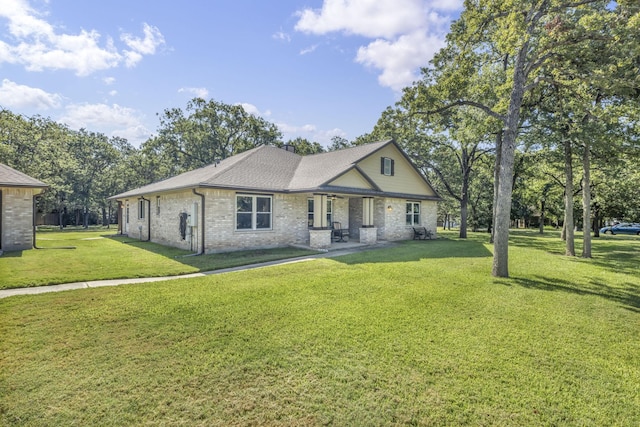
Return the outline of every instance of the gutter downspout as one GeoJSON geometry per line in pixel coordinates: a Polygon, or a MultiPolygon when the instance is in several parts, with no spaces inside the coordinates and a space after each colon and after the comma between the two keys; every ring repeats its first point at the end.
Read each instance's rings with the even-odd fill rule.
{"type": "Polygon", "coordinates": [[[144,241],[148,241],[147,242],[151,240],[151,230],[150,226],[151,222],[151,200],[149,199],[145,199],[144,196],[141,196],[140,199],[146,201],[148,206],[147,213],[147,220],[148,234],[148,238],[144,241]]]}
{"type": "Polygon", "coordinates": [[[201,246],[197,254],[198,255],[203,255],[205,252],[205,226],[204,228],[205,220],[205,195],[197,192],[195,188],[192,188],[193,194],[199,196],[201,199],[201,216],[200,214],[202,225],[200,228],[201,233],[200,246],[201,246]]]}
{"type": "Polygon", "coordinates": [[[36,206],[37,200],[40,196],[40,194],[37,194],[32,196],[32,233],[33,231],[32,240],[32,244],[33,248],[38,249],[39,249],[36,244],[36,227],[37,229],[36,220],[36,212],[37,214],[36,206]]]}

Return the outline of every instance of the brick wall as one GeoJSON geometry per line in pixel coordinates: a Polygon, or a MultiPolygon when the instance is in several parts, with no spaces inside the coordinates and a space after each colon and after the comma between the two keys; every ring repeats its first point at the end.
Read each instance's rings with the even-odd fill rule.
{"type": "Polygon", "coordinates": [[[0,188],[2,195],[2,211],[0,216],[2,221],[2,251],[24,250],[33,248],[33,196],[35,191],[40,191],[29,188],[0,188]]]}
{"type": "MultiPolygon", "coordinates": [[[[388,198],[384,199],[375,199],[375,223],[378,228],[378,239],[383,240],[405,240],[413,238],[413,231],[412,227],[406,225],[406,199],[397,199],[388,198]]],[[[420,201],[421,213],[421,225],[432,232],[435,238],[437,219],[437,203],[433,201],[420,201]]]]}
{"type": "MultiPolygon", "coordinates": [[[[244,193],[229,190],[199,189],[198,192],[205,195],[205,253],[211,253],[245,249],[279,247],[290,245],[309,245],[309,229],[307,225],[307,200],[313,196],[309,194],[272,194],[272,229],[260,231],[244,230],[236,230],[236,195],[244,193]]],[[[150,219],[151,227],[151,241],[195,252],[199,250],[201,243],[201,228],[203,224],[201,216],[201,198],[188,189],[183,191],[146,196],[151,206],[150,213],[148,203],[144,205],[145,217],[140,219],[138,198],[125,200],[123,206],[129,205],[129,223],[122,229],[132,238],[145,240],[149,237],[147,224],[150,219]],[[179,218],[181,213],[193,214],[193,204],[197,205],[197,227],[187,227],[187,234],[184,240],[180,237],[179,218]],[[159,196],[159,214],[158,211],[157,196],[159,196]]],[[[374,220],[378,231],[378,240],[398,240],[411,239],[413,235],[412,228],[405,226],[405,199],[376,199],[374,220]],[[393,206],[391,212],[387,209],[389,205],[393,206]]],[[[351,238],[357,240],[357,228],[362,224],[362,201],[357,197],[350,198],[346,197],[333,199],[333,221],[341,222],[343,228],[351,228],[351,238]]],[[[435,232],[436,218],[436,202],[422,202],[422,223],[429,229],[435,232]]],[[[126,223],[126,210],[122,218],[126,223]]]]}

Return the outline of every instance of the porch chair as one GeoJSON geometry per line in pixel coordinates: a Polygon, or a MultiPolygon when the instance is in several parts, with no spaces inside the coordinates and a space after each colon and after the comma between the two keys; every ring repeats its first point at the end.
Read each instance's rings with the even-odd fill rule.
{"type": "Polygon", "coordinates": [[[346,242],[345,237],[349,237],[349,230],[347,229],[343,229],[340,222],[332,222],[332,239],[338,242],[346,242]]]}

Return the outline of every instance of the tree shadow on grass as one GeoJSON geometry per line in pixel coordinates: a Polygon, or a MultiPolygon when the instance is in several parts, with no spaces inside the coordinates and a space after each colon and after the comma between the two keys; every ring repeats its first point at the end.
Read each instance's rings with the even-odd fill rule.
{"type": "Polygon", "coordinates": [[[554,278],[553,279],[541,276],[535,276],[531,277],[514,277],[504,280],[499,280],[496,282],[505,285],[515,284],[526,288],[533,289],[556,292],[565,292],[585,296],[598,296],[613,301],[622,305],[627,309],[635,312],[640,313],[640,286],[636,283],[626,282],[614,287],[595,280],[591,280],[587,283],[577,283],[565,280],[554,278]]]}
{"type": "Polygon", "coordinates": [[[319,253],[316,251],[290,247],[267,249],[258,249],[215,253],[195,256],[195,252],[167,246],[152,242],[132,238],[125,236],[104,235],[106,237],[141,250],[147,251],[183,264],[196,268],[200,271],[219,270],[217,269],[226,268],[299,257],[310,255],[319,253]]]}
{"type": "Polygon", "coordinates": [[[405,262],[419,261],[423,259],[466,258],[482,258],[491,257],[492,254],[482,242],[478,241],[447,239],[446,237],[432,240],[400,241],[397,245],[390,248],[383,248],[375,250],[369,250],[349,255],[340,256],[333,259],[339,262],[350,265],[366,263],[382,263],[405,262]]]}

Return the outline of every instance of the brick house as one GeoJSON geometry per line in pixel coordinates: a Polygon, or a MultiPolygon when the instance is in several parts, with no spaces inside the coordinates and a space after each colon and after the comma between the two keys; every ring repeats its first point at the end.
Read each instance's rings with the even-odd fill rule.
{"type": "Polygon", "coordinates": [[[24,250],[33,248],[34,228],[34,197],[42,192],[48,185],[8,166],[0,163],[0,254],[4,251],[24,250]]]}
{"type": "Polygon", "coordinates": [[[378,240],[400,240],[413,238],[413,226],[423,226],[435,235],[438,194],[395,142],[388,140],[332,152],[301,156],[289,150],[270,146],[260,146],[205,167],[111,197],[119,202],[119,232],[131,237],[203,253],[209,253],[252,248],[263,248],[299,245],[320,249],[336,244],[332,228],[338,225],[349,233],[348,239],[371,245],[378,240]]]}

